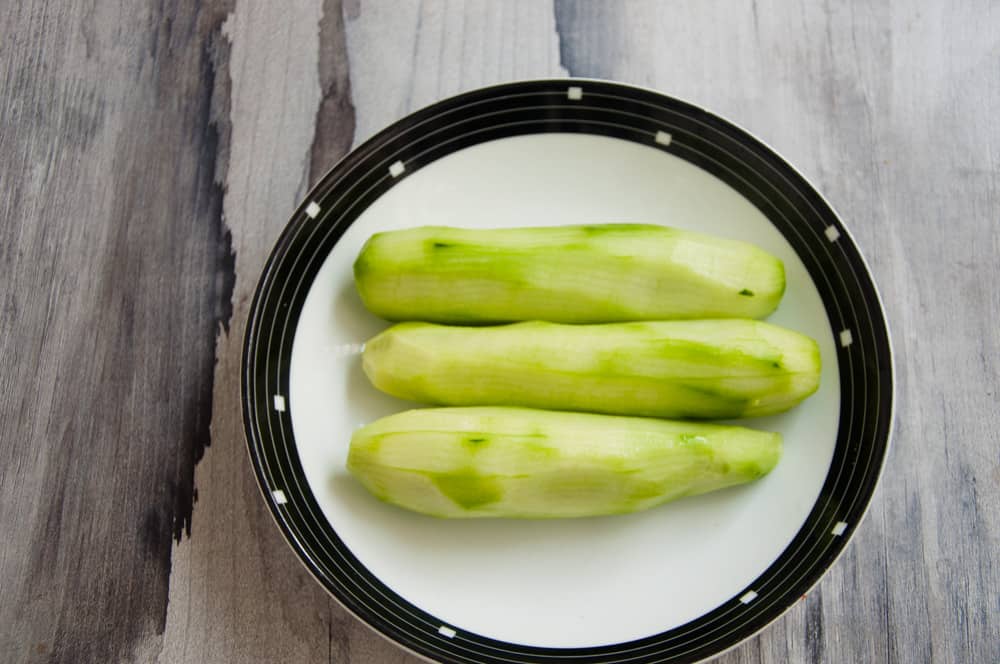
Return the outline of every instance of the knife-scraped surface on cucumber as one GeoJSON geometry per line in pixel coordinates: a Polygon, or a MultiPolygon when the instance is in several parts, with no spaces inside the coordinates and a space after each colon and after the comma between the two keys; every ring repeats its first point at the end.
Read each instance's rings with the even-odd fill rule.
{"type": "Polygon", "coordinates": [[[475,230],[430,226],[376,234],[368,239],[354,265],[355,284],[364,304],[373,313],[399,323],[366,342],[362,368],[376,388],[399,398],[448,407],[413,410],[385,417],[354,432],[347,467],[374,496],[407,509],[440,517],[578,517],[635,512],[676,499],[752,481],[769,473],[781,457],[781,435],[739,427],[660,418],[713,419],[769,415],[790,409],[818,389],[821,367],[818,344],[802,334],[753,319],[770,315],[786,290],[782,261],[752,244],[654,225],[610,224],[605,225],[475,230]]]}
{"type": "Polygon", "coordinates": [[[399,398],[438,405],[502,405],[634,415],[683,418],[737,418],[774,414],[793,407],[818,389],[820,374],[820,353],[815,341],[799,333],[757,320],[707,320],[578,325],[531,322],[491,327],[462,327],[410,322],[395,325],[365,344],[363,368],[375,387],[399,398]]]}
{"type": "Polygon", "coordinates": [[[412,410],[382,418],[356,431],[351,441],[347,468],[378,498],[407,509],[439,517],[488,517],[533,518],[576,517],[636,512],[676,499],[755,480],[769,473],[781,456],[781,435],[734,426],[515,408],[435,408],[412,410]]]}
{"type": "Polygon", "coordinates": [[[751,244],[657,225],[639,224],[607,224],[549,227],[476,230],[429,226],[375,234],[367,241],[354,265],[355,284],[367,309],[391,321],[416,320],[446,323],[477,324],[533,320],[573,323],[732,317],[757,319],[768,315],[777,307],[785,288],[784,266],[778,258],[751,244]]]}

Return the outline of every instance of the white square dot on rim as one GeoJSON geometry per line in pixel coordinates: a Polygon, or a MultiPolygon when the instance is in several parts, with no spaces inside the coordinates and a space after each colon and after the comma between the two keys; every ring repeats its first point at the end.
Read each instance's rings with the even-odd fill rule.
{"type": "Polygon", "coordinates": [[[286,401],[283,395],[277,394],[273,398],[273,405],[275,410],[279,412],[286,412],[286,401]]]}
{"type": "Polygon", "coordinates": [[[282,490],[278,489],[272,491],[272,496],[277,504],[286,504],[288,501],[286,496],[282,490]]]}
{"type": "Polygon", "coordinates": [[[758,597],[757,592],[750,590],[743,595],[739,598],[740,602],[744,604],[748,604],[758,597]]]}
{"type": "Polygon", "coordinates": [[[842,347],[850,346],[853,342],[853,337],[851,332],[849,329],[845,329],[839,333],[839,340],[842,347]]]}
{"type": "Polygon", "coordinates": [[[438,629],[438,633],[448,638],[453,638],[457,635],[457,631],[445,625],[441,625],[438,629]]]}
{"type": "Polygon", "coordinates": [[[831,531],[834,536],[841,536],[846,530],[848,523],[841,521],[836,523],[831,531]]]}
{"type": "Polygon", "coordinates": [[[389,170],[390,175],[395,178],[399,176],[405,172],[405,166],[402,161],[397,160],[397,161],[390,165],[389,170]]]}
{"type": "Polygon", "coordinates": [[[570,100],[578,100],[582,99],[583,93],[581,87],[576,86],[572,86],[567,89],[567,98],[570,100]]]}
{"type": "Polygon", "coordinates": [[[835,226],[831,225],[826,228],[824,232],[826,236],[830,242],[834,242],[839,239],[840,235],[838,230],[835,226]]]}
{"type": "Polygon", "coordinates": [[[305,214],[309,217],[313,219],[317,217],[321,210],[321,208],[315,201],[311,201],[307,206],[305,210],[305,214]]]}
{"type": "Polygon", "coordinates": [[[669,133],[661,130],[656,132],[655,139],[656,143],[666,146],[670,145],[673,136],[669,133]]]}

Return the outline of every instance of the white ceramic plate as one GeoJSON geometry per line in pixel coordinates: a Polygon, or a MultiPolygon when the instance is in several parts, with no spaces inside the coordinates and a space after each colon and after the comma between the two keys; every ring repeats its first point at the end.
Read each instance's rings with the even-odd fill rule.
{"type": "Polygon", "coordinates": [[[355,151],[319,184],[290,222],[261,278],[245,345],[244,402],[251,456],[270,506],[289,541],[321,583],[362,619],[406,648],[440,661],[691,661],[719,653],[762,628],[796,601],[832,563],[863,514],[876,482],[888,443],[892,401],[891,361],[885,323],[870,276],[841,222],[802,177],[759,142],[715,116],[662,95],[610,83],[561,80],[514,84],[478,91],[437,104],[394,125],[355,151]],[[351,266],[365,240],[375,232],[431,224],[486,228],[608,222],[657,223],[750,241],[782,258],[786,266],[787,294],[769,321],[800,331],[819,341],[824,367],[819,391],[795,410],[744,424],[783,433],[786,451],[778,467],[760,482],[683,500],[634,515],[556,521],[440,520],[377,502],[344,469],[351,432],[376,418],[414,406],[376,392],[360,369],[362,343],[389,325],[364,310],[353,286],[351,266]]]}

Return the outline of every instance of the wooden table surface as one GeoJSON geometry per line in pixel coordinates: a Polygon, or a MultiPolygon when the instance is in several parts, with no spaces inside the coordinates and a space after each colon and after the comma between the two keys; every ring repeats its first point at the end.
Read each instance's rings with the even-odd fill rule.
{"type": "Polygon", "coordinates": [[[720,662],[1000,662],[1000,5],[992,0],[847,2],[686,0],[673,2],[271,0],[135,0],[13,0],[0,5],[0,528],[0,662],[414,662],[343,611],[306,573],[268,515],[246,459],[237,380],[243,331],[254,283],[274,240],[306,189],[349,149],[407,112],[463,90],[512,79],[559,76],[602,77],[649,86],[714,110],[760,136],[811,178],[839,210],[869,261],[885,301],[897,359],[897,412],[893,449],[869,514],[842,558],[810,595],[765,632],[721,658],[720,662]]]}

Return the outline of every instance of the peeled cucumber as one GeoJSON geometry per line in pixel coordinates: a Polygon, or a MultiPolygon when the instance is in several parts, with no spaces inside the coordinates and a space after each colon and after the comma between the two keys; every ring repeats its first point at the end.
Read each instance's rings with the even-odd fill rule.
{"type": "Polygon", "coordinates": [[[434,408],[413,410],[384,417],[354,432],[350,446],[347,469],[376,497],[404,508],[438,517],[491,517],[530,518],[577,517],[635,512],[676,499],[751,481],[766,475],[780,460],[782,443],[780,435],[733,426],[514,408],[490,407],[482,408],[434,408]]]}
{"type": "Polygon", "coordinates": [[[751,244],[657,225],[629,224],[599,225],[477,230],[430,226],[375,234],[366,242],[354,265],[355,284],[364,304],[371,312],[392,321],[413,320],[461,324],[478,324],[532,320],[575,323],[704,318],[762,318],[776,309],[785,289],[784,266],[779,259],[751,244]]]}
{"type": "Polygon", "coordinates": [[[393,396],[424,403],[455,406],[500,405],[675,418],[735,418],[767,415],[787,410],[815,392],[819,384],[821,364],[817,342],[802,334],[760,321],[725,319],[580,325],[529,322],[493,327],[458,327],[414,322],[397,324],[365,343],[362,368],[377,388],[393,396]]]}

